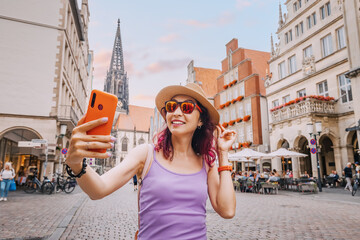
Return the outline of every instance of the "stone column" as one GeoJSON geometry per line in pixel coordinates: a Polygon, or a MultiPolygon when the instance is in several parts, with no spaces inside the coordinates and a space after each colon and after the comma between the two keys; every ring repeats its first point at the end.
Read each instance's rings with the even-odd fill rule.
{"type": "Polygon", "coordinates": [[[292,167],[293,177],[295,178],[299,178],[299,172],[300,170],[299,167],[300,169],[299,164],[299,158],[297,157],[292,157],[292,167]]]}
{"type": "Polygon", "coordinates": [[[278,158],[272,158],[271,161],[271,165],[272,169],[270,170],[275,169],[276,169],[279,174],[281,175],[282,171],[281,162],[281,158],[277,157],[278,158]]]}
{"type": "Polygon", "coordinates": [[[312,176],[318,178],[318,174],[317,161],[316,154],[311,154],[311,158],[312,172],[312,176]]]}
{"type": "Polygon", "coordinates": [[[342,173],[343,167],[345,163],[342,162],[341,153],[341,147],[339,146],[333,146],[334,151],[335,167],[337,172],[339,176],[342,176],[342,173]]]}

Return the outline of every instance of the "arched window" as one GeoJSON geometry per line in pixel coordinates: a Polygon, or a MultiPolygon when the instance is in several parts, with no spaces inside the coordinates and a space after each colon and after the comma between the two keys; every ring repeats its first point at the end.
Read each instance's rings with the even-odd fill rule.
{"type": "Polygon", "coordinates": [[[122,142],[122,146],[121,150],[123,151],[127,151],[128,147],[128,140],[125,136],[125,138],[123,138],[122,142]]]}
{"type": "Polygon", "coordinates": [[[142,138],[140,138],[138,142],[139,146],[140,144],[144,144],[145,142],[146,141],[142,138]]]}

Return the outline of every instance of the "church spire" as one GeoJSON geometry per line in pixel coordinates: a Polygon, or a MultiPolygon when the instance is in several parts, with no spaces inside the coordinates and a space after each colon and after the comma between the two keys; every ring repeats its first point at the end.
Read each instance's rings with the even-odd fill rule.
{"type": "Polygon", "coordinates": [[[284,22],[283,23],[283,18],[282,13],[281,4],[279,0],[279,20],[278,24],[279,24],[278,28],[280,29],[282,26],[284,22]]]}
{"type": "Polygon", "coordinates": [[[118,22],[117,29],[114,44],[111,61],[110,66],[110,71],[115,70],[120,70],[123,74],[124,72],[124,66],[123,53],[121,37],[120,26],[120,19],[118,19],[117,24],[118,22]]]}
{"type": "Polygon", "coordinates": [[[128,78],[124,66],[123,52],[122,45],[120,27],[120,19],[118,19],[117,24],[117,29],[113,49],[109,70],[107,73],[106,78],[104,85],[104,91],[108,92],[117,96],[118,98],[118,111],[126,111],[128,114],[129,106],[128,108],[129,100],[128,78]]]}

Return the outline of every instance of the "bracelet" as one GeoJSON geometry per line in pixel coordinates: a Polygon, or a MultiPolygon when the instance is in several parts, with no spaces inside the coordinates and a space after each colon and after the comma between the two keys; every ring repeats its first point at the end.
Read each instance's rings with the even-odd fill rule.
{"type": "Polygon", "coordinates": [[[80,172],[81,173],[79,173],[76,175],[75,175],[70,167],[66,164],[66,171],[70,177],[76,178],[80,178],[82,175],[86,173],[86,170],[85,170],[87,166],[86,159],[85,157],[83,160],[82,168],[80,172]]]}
{"type": "Polygon", "coordinates": [[[225,165],[227,166],[222,166],[218,168],[218,172],[225,171],[232,171],[232,166],[230,165],[225,165]]]}

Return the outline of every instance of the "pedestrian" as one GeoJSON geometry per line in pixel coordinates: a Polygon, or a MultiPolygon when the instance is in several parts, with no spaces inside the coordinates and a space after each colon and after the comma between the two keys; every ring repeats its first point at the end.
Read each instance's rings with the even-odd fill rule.
{"type": "Polygon", "coordinates": [[[94,149],[106,149],[111,148],[115,139],[110,136],[93,136],[85,134],[89,130],[105,123],[107,119],[99,119],[84,124],[84,116],[73,130],[66,162],[70,173],[77,176],[78,184],[91,199],[100,199],[110,194],[126,184],[134,174],[146,176],[139,180],[139,228],[138,239],[206,239],[206,202],[208,195],[214,210],[223,218],[232,218],[235,213],[236,203],[234,190],[231,177],[232,168],[228,160],[228,151],[237,137],[235,131],[226,130],[219,124],[219,114],[206,97],[201,87],[191,82],[185,86],[169,86],[162,89],[155,98],[156,106],[165,120],[164,129],[155,136],[153,148],[145,144],[139,145],[130,151],[127,156],[120,164],[101,176],[95,173],[82,159],[86,157],[97,158],[108,158],[109,154],[90,151],[94,149]],[[150,162],[149,167],[144,168],[150,156],[150,162]],[[218,160],[219,168],[215,164],[215,160],[218,160]]]}
{"type": "Polygon", "coordinates": [[[352,173],[351,164],[349,161],[343,171],[343,175],[345,175],[346,182],[346,186],[345,186],[344,190],[348,190],[347,189],[351,191],[352,193],[352,183],[351,185],[352,173]]]}
{"type": "Polygon", "coordinates": [[[4,168],[0,173],[0,179],[1,183],[0,187],[1,191],[0,201],[7,201],[8,192],[10,187],[11,181],[15,176],[15,172],[13,168],[12,167],[10,162],[6,162],[4,168]]]}
{"type": "Polygon", "coordinates": [[[134,191],[138,190],[137,185],[137,178],[136,173],[133,177],[133,179],[134,191]]]}

